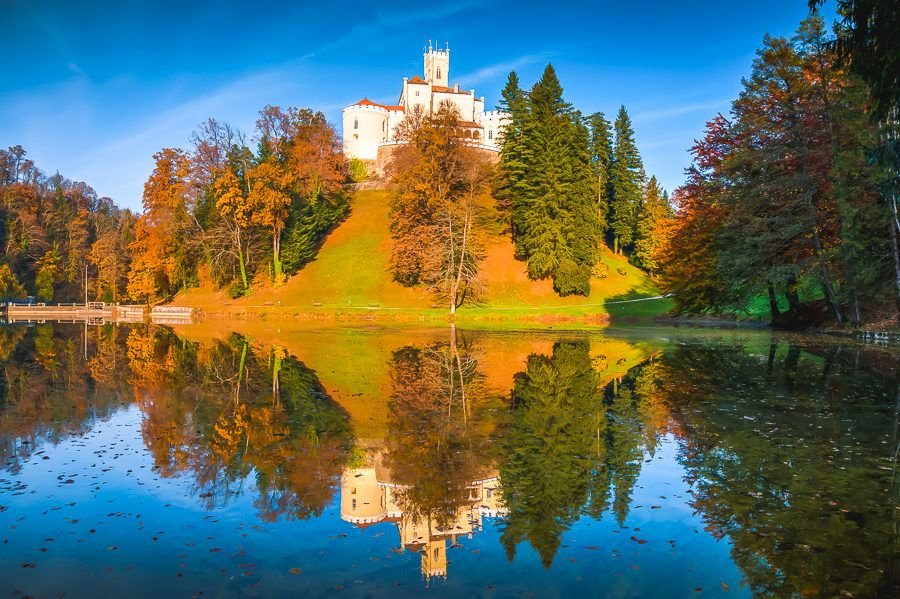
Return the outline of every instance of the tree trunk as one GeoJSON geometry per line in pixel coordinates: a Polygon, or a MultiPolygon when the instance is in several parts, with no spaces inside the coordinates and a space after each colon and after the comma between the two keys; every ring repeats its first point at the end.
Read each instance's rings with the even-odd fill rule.
{"type": "Polygon", "coordinates": [[[890,225],[890,235],[893,253],[895,273],[895,278],[897,289],[897,297],[895,303],[898,310],[900,310],[900,243],[898,243],[898,233],[900,233],[900,220],[898,220],[898,212],[896,195],[892,193],[891,204],[892,215],[890,225]]]}
{"type": "Polygon", "coordinates": [[[796,279],[792,276],[789,276],[787,283],[785,293],[787,299],[790,312],[795,314],[799,311],[800,307],[799,293],[798,292],[796,279]]]}
{"type": "Polygon", "coordinates": [[[280,351],[276,346],[273,350],[274,353],[273,358],[272,391],[273,401],[277,406],[280,402],[280,373],[282,362],[280,351]]]}
{"type": "Polygon", "coordinates": [[[780,313],[777,302],[777,298],[775,292],[774,287],[771,281],[767,281],[767,288],[769,300],[771,319],[772,322],[775,322],[780,315],[780,313]]]}
{"type": "Polygon", "coordinates": [[[244,262],[244,255],[241,241],[239,238],[238,243],[238,253],[240,273],[244,292],[248,289],[248,283],[246,269],[244,262]]]}
{"type": "Polygon", "coordinates": [[[280,260],[280,231],[276,230],[273,233],[273,256],[274,280],[276,285],[280,284],[283,272],[282,264],[280,260]]]}
{"type": "MultiPolygon", "coordinates": [[[[820,272],[824,289],[829,302],[833,309],[836,318],[839,324],[843,324],[843,315],[833,287],[829,269],[823,261],[820,265],[820,272]]],[[[817,256],[821,256],[822,246],[817,230],[814,229],[813,233],[814,245],[817,256]]]]}

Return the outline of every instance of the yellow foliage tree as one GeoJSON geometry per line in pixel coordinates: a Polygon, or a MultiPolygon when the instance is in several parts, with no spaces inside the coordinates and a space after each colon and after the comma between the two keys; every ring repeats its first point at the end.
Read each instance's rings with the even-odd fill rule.
{"type": "Polygon", "coordinates": [[[128,279],[128,292],[131,297],[149,302],[169,295],[187,283],[184,255],[194,229],[189,205],[190,189],[190,160],[181,150],[166,148],[154,155],[156,163],[153,173],[145,184],[143,198],[143,213],[135,225],[135,239],[132,243],[133,259],[128,279]]]}
{"type": "Polygon", "coordinates": [[[288,214],[288,209],[291,203],[291,197],[288,192],[292,176],[281,167],[269,161],[265,161],[257,165],[249,174],[251,190],[248,197],[249,203],[252,209],[251,218],[254,224],[268,229],[272,232],[274,280],[276,285],[283,283],[284,278],[280,255],[281,236],[288,214]]]}

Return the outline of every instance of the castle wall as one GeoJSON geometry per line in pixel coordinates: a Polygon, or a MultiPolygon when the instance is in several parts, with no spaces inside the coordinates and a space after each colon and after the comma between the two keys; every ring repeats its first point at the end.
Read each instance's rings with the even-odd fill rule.
{"type": "Polygon", "coordinates": [[[475,121],[474,106],[474,96],[469,94],[464,94],[449,92],[434,92],[433,109],[436,112],[444,101],[448,101],[457,108],[461,120],[468,121],[475,121]]]}
{"type": "Polygon", "coordinates": [[[509,115],[501,111],[487,111],[483,113],[481,124],[484,128],[483,143],[488,146],[500,148],[500,139],[502,132],[509,120],[509,115]]]}
{"type": "Polygon", "coordinates": [[[378,144],[387,141],[388,131],[389,111],[376,106],[360,105],[354,105],[343,109],[344,152],[353,157],[365,160],[377,160],[378,144]]]}
{"type": "Polygon", "coordinates": [[[407,112],[412,112],[416,106],[420,106],[425,114],[429,114],[431,110],[432,94],[431,84],[423,84],[407,83],[405,89],[404,96],[402,100],[402,104],[407,112]]]}

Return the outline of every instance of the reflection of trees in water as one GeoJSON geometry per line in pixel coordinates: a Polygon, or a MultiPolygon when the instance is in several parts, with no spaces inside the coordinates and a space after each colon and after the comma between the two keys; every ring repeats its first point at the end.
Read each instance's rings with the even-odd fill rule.
{"type": "Polygon", "coordinates": [[[224,504],[250,480],[257,493],[256,505],[264,518],[303,517],[320,513],[331,499],[352,441],[348,417],[329,397],[313,372],[286,354],[283,348],[253,348],[241,336],[201,345],[179,339],[168,329],[151,325],[122,328],[111,326],[83,328],[45,325],[34,327],[0,327],[0,455],[4,464],[15,469],[43,440],[56,443],[69,433],[84,433],[96,419],[136,400],[143,413],[142,433],[159,473],[168,477],[187,472],[196,482],[197,492],[209,507],[224,504]]]}
{"type": "Polygon", "coordinates": [[[208,507],[224,504],[251,479],[258,494],[255,504],[264,519],[303,518],[320,514],[332,497],[352,441],[347,415],[330,399],[315,374],[280,348],[255,348],[238,335],[226,341],[200,345],[179,340],[172,335],[155,331],[152,338],[129,339],[129,350],[135,347],[132,376],[144,415],[143,434],[159,471],[166,477],[186,472],[195,479],[199,496],[205,500],[208,507]]]}
{"type": "Polygon", "coordinates": [[[501,442],[503,454],[499,471],[505,500],[509,512],[501,538],[509,558],[514,558],[517,544],[527,541],[534,547],[546,567],[550,567],[561,542],[561,536],[583,512],[598,519],[611,505],[618,522],[623,523],[628,513],[633,487],[640,473],[644,452],[655,447],[656,431],[647,424],[663,421],[646,400],[651,396],[652,379],[638,370],[621,381],[612,382],[605,390],[592,364],[589,340],[558,341],[551,356],[529,355],[525,371],[517,375],[513,390],[510,422],[501,442]]]}
{"type": "Polygon", "coordinates": [[[463,506],[471,506],[470,488],[473,482],[485,477],[492,465],[488,432],[484,425],[485,418],[478,415],[484,408],[486,393],[483,374],[478,370],[478,350],[463,337],[458,342],[456,333],[452,330],[450,342],[436,342],[423,347],[407,346],[395,351],[390,362],[391,388],[389,427],[384,463],[389,470],[392,483],[399,485],[395,497],[405,516],[415,521],[429,521],[443,527],[454,522],[463,506]]]}
{"type": "Polygon", "coordinates": [[[900,590],[900,536],[897,525],[898,488],[896,466],[898,391],[898,359],[885,353],[833,345],[773,344],[768,351],[753,351],[737,345],[687,343],[662,360],[657,374],[673,415],[683,429],[681,460],[694,487],[694,507],[702,514],[710,531],[718,537],[728,536],[733,544],[732,554],[755,594],[766,596],[896,596],[900,590]]]}
{"type": "MultiPolygon", "coordinates": [[[[96,379],[94,370],[82,358],[84,333],[81,327],[53,327],[48,324],[32,327],[0,327],[0,457],[4,466],[17,470],[25,459],[45,440],[55,444],[70,434],[83,434],[97,418],[102,418],[125,401],[120,376],[127,362],[122,358],[119,366],[109,366],[103,379],[96,379]]],[[[105,355],[124,355],[123,347],[114,327],[91,328],[88,339],[91,352],[103,351],[105,355]]]]}

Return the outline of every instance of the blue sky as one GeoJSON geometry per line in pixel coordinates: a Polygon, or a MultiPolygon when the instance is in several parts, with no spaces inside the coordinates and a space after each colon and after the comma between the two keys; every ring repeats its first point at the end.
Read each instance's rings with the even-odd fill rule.
{"type": "Polygon", "coordinates": [[[422,48],[428,39],[450,42],[451,80],[484,96],[492,109],[511,67],[529,87],[549,61],[556,67],[568,100],[585,113],[602,110],[611,118],[623,103],[631,113],[648,174],[655,174],[670,191],[682,181],[690,147],[708,119],[729,107],[765,33],[788,36],[807,13],[806,0],[711,1],[551,2],[496,2],[474,1],[327,3],[285,2],[95,1],[0,0],[0,147],[21,144],[43,170],[90,183],[99,194],[112,197],[122,206],[139,208],[143,183],[152,169],[152,154],[164,147],[187,147],[191,131],[210,115],[251,133],[257,112],[263,105],[306,106],[321,110],[339,127],[341,108],[365,96],[377,101],[396,102],[403,76],[422,74],[422,48]]]}

